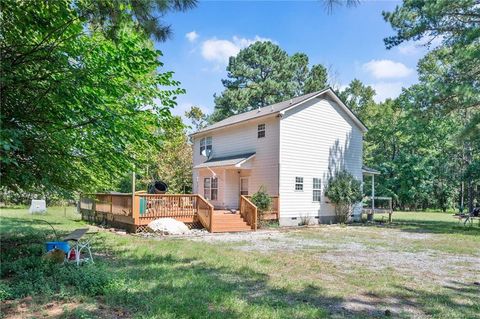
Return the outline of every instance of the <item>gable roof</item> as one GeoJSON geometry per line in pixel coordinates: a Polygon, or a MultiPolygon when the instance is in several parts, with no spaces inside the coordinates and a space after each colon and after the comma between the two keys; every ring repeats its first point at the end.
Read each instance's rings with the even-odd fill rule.
{"type": "Polygon", "coordinates": [[[320,96],[326,93],[330,95],[361,129],[362,131],[366,132],[367,130],[366,126],[356,116],[343,102],[336,94],[331,87],[325,89],[303,95],[264,107],[232,116],[201,129],[190,135],[192,136],[209,131],[225,127],[234,124],[270,115],[282,113],[307,101],[320,96]]]}

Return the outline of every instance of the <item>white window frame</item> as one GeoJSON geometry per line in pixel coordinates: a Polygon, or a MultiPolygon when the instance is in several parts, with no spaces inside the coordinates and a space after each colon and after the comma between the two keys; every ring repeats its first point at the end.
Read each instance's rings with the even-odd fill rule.
{"type": "Polygon", "coordinates": [[[296,192],[303,192],[304,190],[304,178],[302,177],[297,176],[296,178],[295,176],[295,186],[294,188],[296,192]]]}
{"type": "Polygon", "coordinates": [[[211,181],[210,177],[206,177],[205,179],[204,177],[203,186],[204,194],[203,194],[205,199],[209,200],[211,195],[211,181]],[[208,182],[208,187],[207,184],[207,180],[208,182]]]}
{"type": "Polygon", "coordinates": [[[322,193],[322,189],[321,178],[313,178],[312,181],[312,201],[315,202],[320,203],[321,201],[322,193]]]}
{"type": "Polygon", "coordinates": [[[204,188],[204,198],[208,200],[218,200],[218,178],[214,177],[205,177],[203,186],[204,188]],[[208,180],[208,188],[206,185],[208,180]]]}
{"type": "Polygon", "coordinates": [[[264,123],[257,125],[257,138],[264,138],[266,135],[266,125],[264,123]]]}
{"type": "Polygon", "coordinates": [[[208,150],[212,151],[212,138],[211,136],[209,137],[205,137],[200,140],[200,155],[203,155],[203,150],[207,149],[208,150]]]}
{"type": "Polygon", "coordinates": [[[248,192],[248,188],[249,178],[247,177],[240,177],[240,195],[248,196],[249,195],[248,192]],[[243,186],[242,182],[245,181],[246,181],[246,185],[247,189],[246,190],[242,189],[242,184],[243,186]]]}

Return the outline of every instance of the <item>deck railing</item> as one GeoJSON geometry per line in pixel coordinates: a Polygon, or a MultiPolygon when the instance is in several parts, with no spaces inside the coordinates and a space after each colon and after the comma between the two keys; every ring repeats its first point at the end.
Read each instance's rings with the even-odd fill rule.
{"type": "Polygon", "coordinates": [[[257,208],[247,197],[242,195],[240,198],[240,214],[242,217],[251,228],[253,230],[257,230],[258,217],[257,214],[257,208]]]}
{"type": "Polygon", "coordinates": [[[145,218],[149,217],[158,218],[168,217],[177,218],[193,218],[196,211],[196,205],[197,195],[155,194],[140,194],[135,196],[139,198],[139,214],[141,218],[145,218]]]}
{"type": "MultiPolygon", "coordinates": [[[[196,194],[176,195],[178,194],[153,194],[137,193],[133,196],[127,193],[118,193],[114,194],[104,193],[99,193],[95,194],[86,194],[81,196],[80,201],[80,207],[83,216],[92,221],[101,222],[115,222],[124,224],[135,229],[146,226],[150,222],[159,218],[170,217],[185,222],[194,222],[199,221],[207,230],[211,232],[215,231],[215,223],[214,206],[200,195],[196,194]]],[[[241,196],[240,201],[240,213],[242,217],[253,230],[257,230],[257,207],[245,196],[241,196]]],[[[278,197],[273,198],[274,203],[271,212],[278,215],[278,197]]]]}
{"type": "MultiPolygon", "coordinates": [[[[270,196],[270,197],[272,201],[270,210],[263,212],[261,218],[265,220],[278,220],[279,216],[279,197],[280,196],[276,195],[274,196],[270,196]]],[[[245,197],[251,201],[251,195],[245,195],[245,197]]]]}
{"type": "Polygon", "coordinates": [[[197,207],[196,205],[197,211],[197,216],[202,225],[210,232],[213,232],[214,228],[213,224],[214,212],[214,206],[211,204],[204,198],[200,195],[196,195],[197,197],[197,207]]]}
{"type": "Polygon", "coordinates": [[[114,194],[104,193],[99,193],[95,194],[85,194],[80,197],[80,210],[82,214],[82,217],[91,221],[99,223],[108,223],[112,224],[119,223],[129,225],[135,225],[135,221],[133,217],[132,208],[132,195],[127,193],[118,193],[114,194]]]}

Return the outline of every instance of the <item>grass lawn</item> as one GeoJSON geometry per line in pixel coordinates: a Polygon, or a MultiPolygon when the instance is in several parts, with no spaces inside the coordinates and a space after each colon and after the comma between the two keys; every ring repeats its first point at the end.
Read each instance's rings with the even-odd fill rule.
{"type": "Polygon", "coordinates": [[[52,228],[38,219],[51,222],[60,236],[85,224],[69,207],[65,215],[63,208],[51,208],[45,216],[30,216],[25,209],[1,209],[1,271],[0,296],[2,304],[2,315],[6,318],[44,317],[67,318],[356,318],[480,318],[480,286],[473,283],[480,281],[480,226],[462,227],[449,214],[435,213],[396,212],[393,224],[358,225],[266,230],[254,233],[209,235],[195,238],[157,239],[101,231],[94,237],[95,264],[80,267],[51,265],[41,259],[43,242],[54,238],[52,228]]]}

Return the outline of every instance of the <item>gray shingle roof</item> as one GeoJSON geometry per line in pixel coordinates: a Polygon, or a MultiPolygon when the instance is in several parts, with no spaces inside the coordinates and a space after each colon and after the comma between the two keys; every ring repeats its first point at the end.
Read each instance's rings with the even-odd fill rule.
{"type": "Polygon", "coordinates": [[[255,155],[255,151],[250,153],[246,153],[229,156],[218,157],[209,159],[203,163],[200,164],[195,166],[194,168],[214,167],[219,166],[232,166],[237,164],[255,155]]]}
{"type": "Polygon", "coordinates": [[[329,88],[323,90],[306,94],[301,96],[295,97],[291,99],[257,109],[236,115],[227,118],[223,120],[206,127],[192,134],[193,135],[208,131],[233,124],[256,118],[273,114],[277,113],[292,106],[302,102],[316,95],[320,94],[329,90],[329,88]]]}

